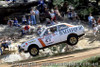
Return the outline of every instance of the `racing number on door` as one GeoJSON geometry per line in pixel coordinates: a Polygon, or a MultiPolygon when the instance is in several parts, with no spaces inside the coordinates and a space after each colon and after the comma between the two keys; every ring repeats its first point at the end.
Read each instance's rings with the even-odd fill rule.
{"type": "Polygon", "coordinates": [[[51,37],[49,36],[44,39],[46,39],[45,42],[50,42],[51,41],[51,37]]]}
{"type": "Polygon", "coordinates": [[[57,32],[57,27],[52,27],[54,28],[47,29],[45,33],[46,36],[45,36],[44,40],[47,45],[51,45],[54,44],[55,40],[54,42],[54,37],[56,30],[57,32]]]}
{"type": "Polygon", "coordinates": [[[52,35],[47,36],[45,37],[45,41],[47,45],[51,45],[54,41],[52,35]]]}

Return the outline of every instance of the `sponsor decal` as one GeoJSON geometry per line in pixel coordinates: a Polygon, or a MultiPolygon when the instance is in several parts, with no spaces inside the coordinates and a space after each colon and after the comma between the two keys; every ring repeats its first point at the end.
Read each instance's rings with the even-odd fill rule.
{"type": "Polygon", "coordinates": [[[64,25],[71,27],[75,27],[73,25],[66,24],[64,25]]]}
{"type": "Polygon", "coordinates": [[[70,33],[74,33],[82,29],[84,27],[81,26],[79,27],[72,28],[68,29],[62,30],[58,33],[61,35],[70,33]]]}
{"type": "Polygon", "coordinates": [[[37,40],[34,40],[30,42],[28,43],[32,43],[36,41],[37,40]]]}
{"type": "Polygon", "coordinates": [[[45,43],[43,42],[41,38],[38,39],[42,46],[45,47],[46,47],[45,43]]]}

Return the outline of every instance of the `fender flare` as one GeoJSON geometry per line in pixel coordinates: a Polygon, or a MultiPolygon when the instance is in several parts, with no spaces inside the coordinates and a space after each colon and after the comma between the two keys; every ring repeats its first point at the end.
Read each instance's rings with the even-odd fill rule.
{"type": "Polygon", "coordinates": [[[39,46],[35,44],[31,44],[28,48],[28,52],[30,48],[30,47],[34,46],[38,48],[39,48],[39,46]]]}
{"type": "Polygon", "coordinates": [[[70,35],[74,35],[79,36],[75,33],[72,33],[68,35],[67,38],[67,40],[70,35]]]}

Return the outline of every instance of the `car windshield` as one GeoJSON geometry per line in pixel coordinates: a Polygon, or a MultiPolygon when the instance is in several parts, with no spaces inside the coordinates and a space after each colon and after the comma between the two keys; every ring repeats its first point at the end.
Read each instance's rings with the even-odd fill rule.
{"type": "Polygon", "coordinates": [[[44,28],[42,28],[41,33],[46,29],[44,28]]]}
{"type": "Polygon", "coordinates": [[[38,31],[38,35],[40,36],[45,29],[44,26],[43,29],[42,27],[40,31],[38,31]]]}

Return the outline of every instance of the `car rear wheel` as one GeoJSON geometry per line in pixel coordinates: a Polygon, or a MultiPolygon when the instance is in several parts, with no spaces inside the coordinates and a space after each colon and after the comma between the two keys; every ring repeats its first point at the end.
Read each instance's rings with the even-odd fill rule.
{"type": "Polygon", "coordinates": [[[31,56],[37,56],[39,53],[39,48],[35,46],[31,46],[29,49],[29,52],[31,56]]]}
{"type": "Polygon", "coordinates": [[[67,43],[72,46],[76,45],[78,42],[78,36],[76,35],[70,35],[67,40],[67,43]]]}

